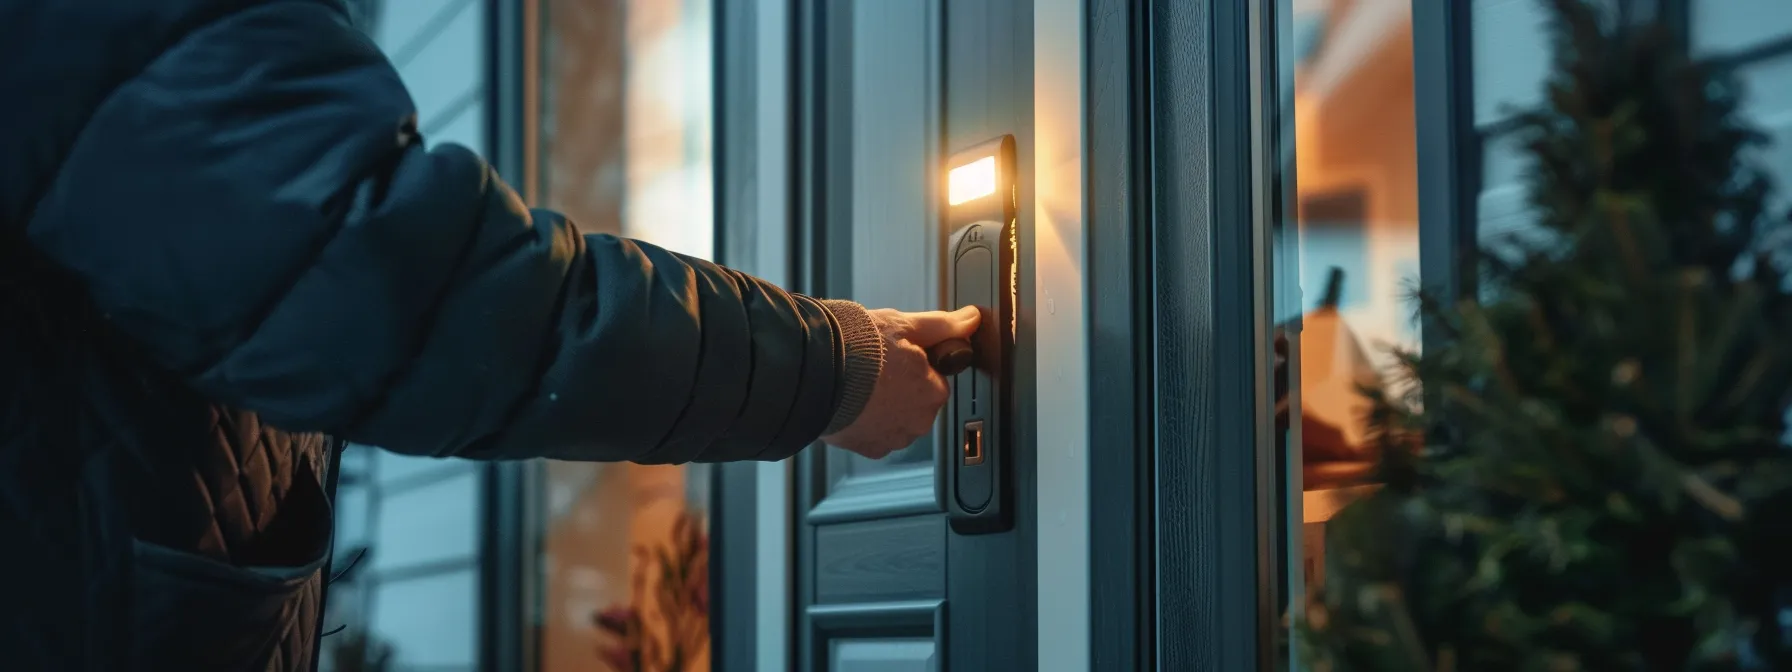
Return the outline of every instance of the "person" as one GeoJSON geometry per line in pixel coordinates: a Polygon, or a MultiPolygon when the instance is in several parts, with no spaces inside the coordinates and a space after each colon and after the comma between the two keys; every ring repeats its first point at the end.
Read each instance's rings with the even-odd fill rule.
{"type": "Polygon", "coordinates": [[[878,458],[928,433],[947,391],[923,349],[977,329],[977,311],[905,313],[795,295],[733,270],[618,237],[582,234],[561,214],[527,207],[477,155],[454,145],[425,146],[406,87],[379,48],[349,24],[341,0],[0,0],[0,221],[6,228],[0,331],[0,525],[1,551],[0,655],[9,670],[297,670],[315,667],[332,524],[328,482],[334,448],[347,440],[407,454],[497,460],[534,458],[651,463],[784,459],[818,440],[878,458]]]}

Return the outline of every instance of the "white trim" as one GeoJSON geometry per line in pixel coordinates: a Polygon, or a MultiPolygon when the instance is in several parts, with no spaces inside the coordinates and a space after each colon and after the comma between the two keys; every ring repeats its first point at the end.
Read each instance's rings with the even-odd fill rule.
{"type": "Polygon", "coordinates": [[[1041,670],[1090,670],[1089,486],[1088,481],[1088,323],[1084,296],[1086,269],[1084,210],[1083,2],[1079,0],[1036,0],[1034,4],[1034,129],[1037,380],[1037,507],[1038,519],[1037,574],[1038,658],[1041,670]]]}
{"type": "MultiPolygon", "coordinates": [[[[756,4],[756,145],[755,196],[756,204],[753,273],[769,282],[787,287],[789,223],[788,183],[789,153],[792,144],[789,129],[789,2],[764,2],[756,4]]],[[[765,671],[792,669],[791,651],[792,591],[792,461],[756,464],[755,552],[758,641],[753,669],[765,671]]]]}

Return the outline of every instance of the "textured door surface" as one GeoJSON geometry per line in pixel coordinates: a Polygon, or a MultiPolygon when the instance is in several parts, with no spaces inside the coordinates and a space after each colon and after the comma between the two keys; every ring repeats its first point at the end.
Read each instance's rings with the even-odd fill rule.
{"type": "MultiPolygon", "coordinates": [[[[1029,32],[1030,2],[976,3],[966,11],[935,0],[814,0],[797,3],[799,121],[799,203],[805,288],[812,293],[854,299],[871,306],[925,311],[941,308],[941,161],[949,150],[1007,132],[1022,136],[1025,129],[1000,126],[999,118],[1030,119],[1024,110],[1001,109],[991,101],[1024,101],[1029,88],[989,87],[987,74],[966,81],[954,70],[959,30],[985,31],[995,15],[1022,16],[1015,30],[1029,32]],[[981,124],[959,142],[946,120],[962,109],[981,124]],[[955,82],[975,81],[982,90],[957,104],[955,82]]],[[[1032,515],[1021,510],[1015,531],[972,537],[953,534],[941,510],[937,462],[941,431],[881,461],[872,461],[835,449],[813,449],[800,456],[796,479],[796,657],[802,670],[897,672],[952,669],[1030,669],[1033,648],[1032,515]]],[[[999,48],[978,43],[971,73],[990,73],[990,56],[1006,56],[999,48]]],[[[1027,60],[1000,60],[1019,79],[1031,79],[1027,60]]],[[[1023,484],[1016,501],[1031,502],[1031,490],[1023,484]]],[[[1022,459],[1016,474],[1031,474],[1031,463],[1022,459]]],[[[1025,41],[1007,46],[1031,56],[1025,41]]],[[[1023,435],[1014,446],[1031,445],[1023,435]]]]}

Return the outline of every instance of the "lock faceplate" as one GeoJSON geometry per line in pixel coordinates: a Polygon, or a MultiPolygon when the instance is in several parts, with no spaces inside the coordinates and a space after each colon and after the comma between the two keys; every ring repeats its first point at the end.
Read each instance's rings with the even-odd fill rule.
{"type": "Polygon", "coordinates": [[[994,163],[987,195],[947,206],[946,283],[946,301],[950,309],[976,305],[982,314],[981,327],[972,339],[974,365],[951,378],[952,396],[945,425],[948,436],[940,453],[941,498],[953,530],[961,534],[985,534],[1011,530],[1013,502],[1011,445],[1011,356],[1014,332],[1016,238],[1016,195],[1013,187],[1014,143],[1011,136],[1004,136],[955,155],[949,166],[981,166],[994,163]]]}

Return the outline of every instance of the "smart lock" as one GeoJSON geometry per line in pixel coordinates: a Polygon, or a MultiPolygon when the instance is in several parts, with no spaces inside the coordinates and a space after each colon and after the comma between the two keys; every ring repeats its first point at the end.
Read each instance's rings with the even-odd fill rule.
{"type": "MultiPolygon", "coordinates": [[[[946,415],[947,440],[940,454],[941,493],[951,528],[961,534],[987,534],[1011,529],[1013,522],[1012,430],[1012,348],[1014,344],[1018,239],[1016,232],[1015,144],[1012,136],[1005,135],[955,154],[947,164],[944,261],[946,302],[949,308],[978,306],[983,320],[970,343],[969,366],[950,375],[951,398],[946,415]]],[[[955,359],[967,359],[962,349],[935,353],[936,366],[950,373],[955,359]]]]}

